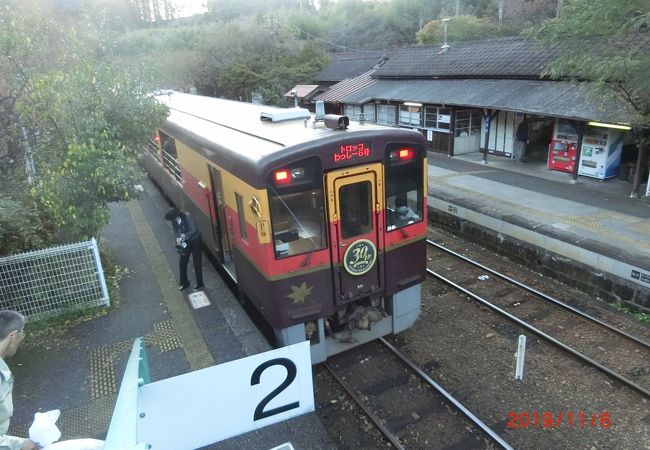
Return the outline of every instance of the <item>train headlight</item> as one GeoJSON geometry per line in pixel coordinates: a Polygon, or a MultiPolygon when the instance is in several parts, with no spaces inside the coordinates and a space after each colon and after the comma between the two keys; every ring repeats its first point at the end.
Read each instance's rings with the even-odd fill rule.
{"type": "Polygon", "coordinates": [[[292,179],[297,180],[304,178],[305,174],[305,173],[304,169],[300,167],[301,168],[295,168],[291,170],[291,175],[292,179]]]}

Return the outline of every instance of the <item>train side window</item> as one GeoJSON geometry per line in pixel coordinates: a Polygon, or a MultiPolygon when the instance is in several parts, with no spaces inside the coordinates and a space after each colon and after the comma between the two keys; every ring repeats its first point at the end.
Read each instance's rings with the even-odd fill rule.
{"type": "Polygon", "coordinates": [[[387,168],[386,175],[386,196],[385,200],[386,222],[386,228],[388,232],[423,220],[424,215],[423,210],[423,183],[422,160],[418,159],[410,163],[387,168]]]}
{"type": "Polygon", "coordinates": [[[241,195],[237,193],[235,193],[237,209],[239,220],[239,225],[240,235],[242,239],[246,240],[248,239],[246,221],[245,216],[245,212],[243,203],[243,199],[241,195]]]}
{"type": "Polygon", "coordinates": [[[322,189],[309,189],[302,192],[293,192],[285,194],[271,191],[270,202],[271,221],[274,241],[276,258],[282,258],[325,248],[327,245],[325,229],[326,229],[323,202],[324,202],[322,189]]]}
{"type": "Polygon", "coordinates": [[[174,138],[159,130],[160,144],[162,151],[162,162],[163,166],[177,181],[181,182],[181,173],[178,161],[176,142],[174,138]]]}

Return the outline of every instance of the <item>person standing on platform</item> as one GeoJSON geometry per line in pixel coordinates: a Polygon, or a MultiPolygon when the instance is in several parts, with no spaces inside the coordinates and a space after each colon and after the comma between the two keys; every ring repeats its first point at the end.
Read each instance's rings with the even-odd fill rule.
{"type": "Polygon", "coordinates": [[[523,164],[526,151],[527,144],[529,144],[529,124],[525,114],[523,120],[519,125],[516,131],[516,136],[515,157],[518,162],[523,164]]]}
{"type": "Polygon", "coordinates": [[[25,336],[24,329],[25,320],[23,315],[13,311],[4,310],[0,312],[0,449],[7,450],[34,450],[39,448],[34,442],[29,439],[21,438],[7,435],[11,418],[13,414],[13,376],[4,359],[14,356],[25,336]]]}
{"type": "Polygon", "coordinates": [[[165,219],[172,222],[176,242],[175,246],[180,255],[179,265],[180,273],[180,281],[179,290],[183,290],[189,287],[190,284],[187,273],[188,262],[191,254],[196,278],[195,292],[204,288],[202,272],[202,258],[201,249],[202,243],[199,231],[194,223],[190,213],[180,211],[176,208],[170,208],[165,215],[165,219]]]}

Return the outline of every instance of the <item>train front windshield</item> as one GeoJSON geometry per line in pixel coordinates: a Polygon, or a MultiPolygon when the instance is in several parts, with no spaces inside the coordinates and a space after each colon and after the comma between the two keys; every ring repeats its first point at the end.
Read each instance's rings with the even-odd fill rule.
{"type": "Polygon", "coordinates": [[[395,146],[389,149],[389,156],[386,168],[386,230],[391,231],[420,221],[424,218],[423,209],[423,160],[417,148],[395,146]]]}
{"type": "Polygon", "coordinates": [[[271,219],[276,258],[282,258],[322,249],[327,247],[325,214],[322,181],[319,176],[322,170],[318,160],[308,160],[273,172],[269,185],[269,195],[271,219]]]}

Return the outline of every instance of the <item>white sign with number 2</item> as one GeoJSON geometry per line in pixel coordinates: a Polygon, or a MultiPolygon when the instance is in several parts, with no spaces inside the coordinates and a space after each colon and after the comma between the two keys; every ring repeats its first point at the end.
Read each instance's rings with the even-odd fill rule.
{"type": "Polygon", "coordinates": [[[314,411],[313,385],[309,341],[300,343],[141,386],[138,397],[138,419],[137,433],[138,443],[150,444],[152,450],[191,450],[306,413],[314,411]]]}

